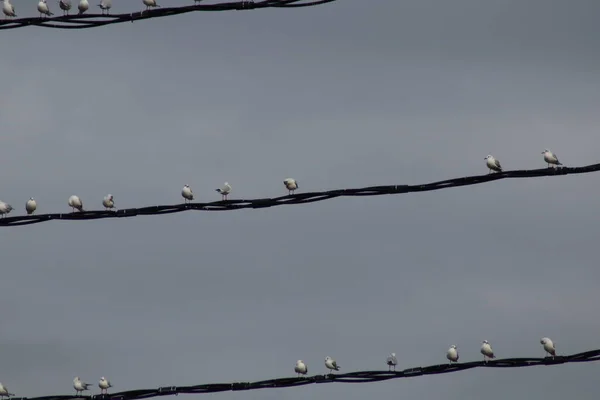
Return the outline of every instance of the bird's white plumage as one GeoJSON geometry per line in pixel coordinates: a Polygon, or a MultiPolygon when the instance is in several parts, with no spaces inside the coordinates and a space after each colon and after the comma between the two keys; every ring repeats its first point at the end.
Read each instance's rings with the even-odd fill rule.
{"type": "Polygon", "coordinates": [[[291,178],[286,178],[283,183],[290,194],[295,191],[299,187],[297,182],[295,179],[291,178]]]}
{"type": "Polygon", "coordinates": [[[104,377],[101,377],[101,378],[99,381],[98,385],[101,390],[101,392],[107,393],[108,388],[112,387],[112,385],[110,381],[104,377]]]}
{"type": "Polygon", "coordinates": [[[545,337],[540,340],[540,341],[545,351],[551,355],[554,356],[556,355],[556,351],[555,346],[553,342],[550,338],[546,337],[545,337]]]}
{"type": "Polygon", "coordinates": [[[50,16],[54,14],[50,11],[48,6],[46,0],[41,0],[38,2],[37,9],[42,15],[50,16]]]}
{"type": "Polygon", "coordinates": [[[457,362],[459,358],[457,347],[456,345],[452,345],[448,350],[446,355],[447,359],[451,361],[452,362],[457,362]]]}
{"type": "Polygon", "coordinates": [[[298,360],[296,363],[294,370],[296,373],[304,375],[307,374],[307,366],[302,360],[298,360]]]}
{"type": "Polygon", "coordinates": [[[108,209],[114,208],[115,204],[114,203],[114,196],[111,194],[107,194],[103,199],[102,203],[105,208],[108,209]]]}
{"type": "Polygon", "coordinates": [[[2,215],[4,217],[8,214],[13,210],[13,207],[9,204],[3,201],[0,201],[0,215],[2,215]]]}
{"type": "Polygon", "coordinates": [[[83,205],[81,200],[78,196],[74,195],[71,195],[68,200],[68,204],[73,210],[74,211],[76,209],[81,212],[83,211],[83,205]]]}
{"type": "Polygon", "coordinates": [[[26,203],[25,207],[28,215],[33,213],[37,208],[37,202],[31,197],[26,203]]]}
{"type": "Polygon", "coordinates": [[[340,368],[337,364],[336,360],[328,356],[325,359],[325,365],[330,371],[332,370],[336,370],[337,372],[340,368]]]}
{"type": "Polygon", "coordinates": [[[220,188],[219,188],[215,190],[223,196],[223,199],[226,199],[232,189],[231,185],[227,182],[225,182],[223,186],[220,188]]]}
{"type": "Polygon", "coordinates": [[[7,387],[4,384],[0,383],[0,396],[5,397],[10,397],[15,395],[9,392],[7,387]]]}
{"type": "Polygon", "coordinates": [[[8,17],[15,17],[17,16],[14,7],[10,1],[11,0],[4,0],[3,5],[3,13],[8,17]]]}
{"type": "Polygon", "coordinates": [[[386,364],[387,364],[389,368],[387,369],[391,369],[393,367],[395,371],[395,367],[397,364],[397,360],[396,355],[395,353],[391,353],[386,359],[386,364]]]}
{"type": "Polygon", "coordinates": [[[91,384],[83,382],[79,377],[75,377],[73,380],[73,386],[76,391],[76,395],[84,391],[90,390],[89,387],[91,384]]]}
{"type": "Polygon", "coordinates": [[[556,165],[554,166],[562,165],[562,163],[558,160],[558,156],[548,149],[545,149],[542,153],[545,162],[550,165],[556,165]]]}
{"type": "Polygon", "coordinates": [[[151,7],[160,7],[157,3],[157,1],[155,0],[142,0],[143,4],[147,7],[145,8],[148,9],[151,7]]]}
{"type": "Polygon", "coordinates": [[[89,8],[89,4],[88,0],[80,0],[79,4],[78,5],[78,13],[81,14],[85,13],[89,8]]]}
{"type": "Polygon", "coordinates": [[[480,349],[481,354],[485,355],[484,356],[484,361],[487,357],[491,359],[495,358],[495,355],[491,346],[487,340],[484,340],[480,349]]]}
{"type": "Polygon", "coordinates": [[[112,0],[102,0],[98,6],[101,8],[103,15],[106,10],[107,14],[108,12],[112,6],[112,0]]]}
{"type": "Polygon", "coordinates": [[[484,159],[486,160],[486,164],[489,169],[497,172],[501,172],[502,171],[502,167],[500,163],[496,158],[491,155],[489,155],[484,159]]]}
{"type": "Polygon", "coordinates": [[[183,188],[181,194],[183,198],[184,196],[185,201],[190,201],[194,199],[194,196],[192,190],[190,186],[186,184],[183,188]]]}

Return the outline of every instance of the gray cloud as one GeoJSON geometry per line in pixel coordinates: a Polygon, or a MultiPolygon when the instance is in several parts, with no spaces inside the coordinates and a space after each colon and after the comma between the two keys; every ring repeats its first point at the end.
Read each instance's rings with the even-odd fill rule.
{"type": "MultiPolygon", "coordinates": [[[[101,208],[102,196],[111,192],[119,208],[178,202],[182,184],[189,183],[201,201],[220,198],[213,190],[226,180],[233,185],[232,197],[248,198],[284,195],[283,177],[297,177],[303,191],[385,184],[421,183],[486,172],[483,157],[492,152],[507,169],[544,167],[540,151],[549,146],[568,166],[596,163],[599,92],[596,20],[600,6],[590,0],[566,4],[550,1],[478,3],[471,1],[369,2],[345,0],[311,9],[202,13],[80,31],[54,31],[31,27],[2,32],[0,72],[5,77],[0,98],[2,200],[10,202],[20,214],[29,195],[37,198],[40,212],[68,212],[68,195],[79,194],[88,208],[101,208]]],[[[195,212],[109,221],[55,222],[3,230],[1,296],[3,307],[1,381],[20,396],[70,393],[74,373],[93,383],[107,375],[117,391],[147,387],[265,379],[292,375],[295,360],[306,360],[311,374],[324,373],[324,356],[335,356],[344,371],[385,369],[385,356],[395,350],[401,368],[445,362],[444,354],[449,344],[458,344],[462,361],[479,359],[479,342],[488,339],[500,357],[543,356],[539,338],[550,335],[562,354],[597,348],[595,309],[598,274],[595,259],[596,174],[506,181],[436,192],[355,199],[343,198],[302,206],[220,213],[195,212]]],[[[562,399],[576,391],[580,399],[593,398],[593,380],[600,366],[592,364],[509,370],[482,370],[366,385],[331,384],[291,389],[222,394],[216,397],[300,399],[311,396],[352,399],[392,396],[457,399],[484,393],[489,400],[526,394],[533,399],[562,399]]]]}

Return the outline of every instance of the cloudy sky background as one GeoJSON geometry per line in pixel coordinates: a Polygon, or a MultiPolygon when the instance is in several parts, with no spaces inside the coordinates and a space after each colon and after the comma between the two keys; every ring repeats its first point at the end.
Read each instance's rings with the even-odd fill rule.
{"type": "MultiPolygon", "coordinates": [[[[78,194],[88,209],[100,209],[103,195],[112,193],[119,208],[179,203],[181,187],[189,183],[200,201],[218,200],[214,189],[227,180],[233,187],[232,199],[285,195],[282,179],[294,176],[305,191],[390,184],[422,183],[486,172],[484,157],[491,152],[508,170],[545,167],[540,151],[550,147],[567,166],[599,163],[600,58],[597,1],[341,0],[331,4],[307,9],[198,13],[77,31],[29,28],[1,31],[0,56],[1,198],[23,214],[26,199],[36,197],[39,212],[68,212],[67,198],[78,194]]],[[[563,354],[599,348],[597,235],[600,174],[505,181],[426,193],[354,199],[345,197],[302,206],[220,213],[194,212],[103,221],[51,222],[2,230],[0,296],[2,307],[0,380],[20,396],[70,394],[75,374],[95,385],[102,374],[111,380],[115,391],[163,386],[256,380],[292,376],[296,359],[306,360],[310,375],[325,373],[324,356],[336,357],[343,371],[386,369],[385,356],[396,351],[400,369],[446,362],[445,349],[457,343],[462,361],[479,360],[480,341],[488,339],[499,357],[544,356],[538,339],[549,335],[563,354]]],[[[395,396],[452,400],[485,395],[487,399],[595,399],[599,363],[520,369],[479,369],[453,374],[358,385],[337,384],[209,395],[200,398],[297,400],[317,396],[346,400],[395,396]]],[[[36,0],[13,0],[19,15],[35,16],[36,0]]],[[[139,11],[142,2],[115,0],[112,13],[139,11]]]]}

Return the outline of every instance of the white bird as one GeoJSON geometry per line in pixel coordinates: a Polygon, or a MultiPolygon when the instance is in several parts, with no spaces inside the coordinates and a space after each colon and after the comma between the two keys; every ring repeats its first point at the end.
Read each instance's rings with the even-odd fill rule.
{"type": "Polygon", "coordinates": [[[334,370],[339,371],[340,368],[337,364],[336,360],[328,356],[325,359],[325,365],[330,371],[330,372],[334,370]]]}
{"type": "Polygon", "coordinates": [[[553,341],[549,338],[545,337],[540,340],[540,342],[543,346],[544,350],[554,358],[556,354],[556,350],[553,341]]]}
{"type": "Polygon", "coordinates": [[[225,182],[221,189],[219,188],[215,190],[219,193],[222,194],[222,200],[227,200],[227,197],[230,192],[231,192],[232,188],[228,183],[229,182],[225,182]]]}
{"type": "Polygon", "coordinates": [[[143,4],[146,5],[146,11],[147,11],[152,7],[159,7],[161,6],[157,4],[156,0],[142,0],[143,4]]]}
{"type": "Polygon", "coordinates": [[[80,14],[80,15],[86,12],[89,8],[89,4],[88,0],[81,0],[78,5],[78,14],[80,14]]]}
{"type": "Polygon", "coordinates": [[[386,363],[388,366],[388,370],[391,370],[392,366],[394,370],[394,372],[397,364],[397,360],[396,355],[395,353],[391,353],[391,355],[386,359],[386,363]]]}
{"type": "Polygon", "coordinates": [[[4,0],[3,5],[3,12],[6,17],[17,17],[14,6],[10,3],[10,0],[4,0]]]}
{"type": "Polygon", "coordinates": [[[62,11],[63,9],[63,14],[66,15],[68,15],[69,11],[71,8],[72,7],[71,0],[59,0],[59,6],[62,11]]]}
{"type": "Polygon", "coordinates": [[[294,370],[298,375],[298,378],[302,373],[302,375],[306,375],[308,371],[307,369],[307,365],[301,360],[298,360],[296,363],[294,370]]]}
{"type": "Polygon", "coordinates": [[[450,364],[453,362],[457,362],[459,358],[459,356],[456,345],[451,345],[447,352],[446,356],[449,361],[450,359],[450,364]]]}
{"type": "Polygon", "coordinates": [[[109,11],[112,6],[112,0],[101,0],[100,4],[97,5],[101,8],[103,15],[106,11],[106,14],[109,14],[109,11]]]}
{"type": "Polygon", "coordinates": [[[101,378],[98,385],[101,390],[101,393],[107,393],[108,389],[108,388],[112,387],[112,385],[109,380],[104,377],[101,377],[101,378]]]}
{"type": "Polygon", "coordinates": [[[103,199],[102,203],[105,208],[105,209],[109,210],[108,209],[114,208],[114,198],[112,194],[107,194],[103,199]]]}
{"type": "Polygon", "coordinates": [[[557,156],[551,151],[547,149],[546,149],[542,152],[544,160],[548,163],[548,168],[551,168],[551,164],[557,166],[562,166],[563,164],[559,161],[557,156]]]}
{"type": "Polygon", "coordinates": [[[284,180],[284,184],[287,189],[288,190],[290,195],[297,189],[299,188],[298,184],[296,180],[292,178],[287,178],[284,180]]]}
{"type": "Polygon", "coordinates": [[[482,343],[481,350],[480,348],[481,355],[482,353],[484,357],[484,361],[487,362],[487,358],[492,359],[496,358],[492,348],[488,341],[484,340],[482,343]]]}
{"type": "Polygon", "coordinates": [[[25,207],[28,215],[32,214],[37,208],[37,204],[35,200],[31,197],[26,203],[25,207]]]}
{"type": "Polygon", "coordinates": [[[43,15],[50,16],[55,15],[51,12],[50,12],[49,8],[46,2],[48,0],[41,0],[38,2],[37,9],[40,13],[40,17],[41,19],[43,15]]]}
{"type": "Polygon", "coordinates": [[[184,202],[186,203],[194,199],[194,196],[192,190],[188,184],[185,184],[182,190],[181,194],[184,198],[185,199],[184,202]]]}
{"type": "Polygon", "coordinates": [[[88,387],[92,385],[88,383],[84,383],[79,377],[75,377],[73,380],[73,386],[76,391],[76,396],[84,391],[90,390],[88,387]]]}
{"type": "Polygon", "coordinates": [[[0,384],[0,397],[8,397],[15,396],[15,394],[11,393],[9,393],[7,387],[1,383],[0,384]]]}
{"type": "Polygon", "coordinates": [[[69,197],[68,201],[68,205],[72,208],[72,212],[75,212],[75,208],[76,209],[81,212],[83,212],[84,211],[81,199],[77,196],[73,195],[69,197]]]}
{"type": "Polygon", "coordinates": [[[489,155],[483,160],[486,160],[486,164],[489,169],[490,174],[492,170],[498,172],[502,172],[502,167],[499,161],[492,156],[493,155],[489,155]]]}
{"type": "Polygon", "coordinates": [[[6,217],[8,213],[10,213],[13,209],[13,207],[9,204],[5,202],[1,201],[0,202],[0,216],[1,214],[3,218],[6,217]]]}

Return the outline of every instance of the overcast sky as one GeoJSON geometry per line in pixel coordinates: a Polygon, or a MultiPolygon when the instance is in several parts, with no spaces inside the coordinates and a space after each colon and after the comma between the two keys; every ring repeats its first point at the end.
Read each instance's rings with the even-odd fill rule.
{"type": "MultiPolygon", "coordinates": [[[[598,163],[600,113],[599,1],[493,0],[341,0],[314,8],[197,13],[82,30],[57,30],[29,27],[0,32],[1,199],[16,207],[11,215],[23,214],[26,199],[35,197],[39,213],[68,212],[67,197],[77,193],[87,209],[100,209],[103,196],[112,192],[118,208],[180,203],[182,185],[190,184],[200,202],[220,199],[214,189],[227,180],[233,187],[231,198],[275,197],[286,193],[282,179],[296,177],[302,191],[394,184],[413,184],[487,173],[484,157],[493,153],[507,170],[546,167],[540,151],[550,147],[567,166],[598,163]]],[[[324,357],[336,357],[342,372],[385,369],[385,356],[396,351],[400,369],[446,362],[445,349],[456,343],[462,361],[480,360],[480,341],[489,339],[498,357],[542,357],[541,336],[552,337],[560,354],[569,354],[599,348],[597,236],[600,174],[512,180],[418,194],[336,199],[299,206],[217,213],[197,212],[96,221],[52,221],[24,227],[2,228],[0,298],[2,304],[0,381],[19,396],[71,394],[75,374],[95,385],[103,374],[112,381],[115,391],[163,386],[258,380],[291,376],[297,359],[307,362],[310,375],[325,373],[324,357]]],[[[453,374],[396,380],[368,385],[333,384],[213,395],[214,399],[299,400],[317,396],[339,399],[388,398],[457,400],[484,396],[488,399],[596,399],[600,362],[516,369],[477,369],[453,374]]],[[[12,0],[20,16],[36,16],[36,0],[12,0]]],[[[141,1],[114,0],[113,13],[141,10],[141,1]]],[[[53,12],[60,13],[55,1],[48,2],[53,12]]]]}

